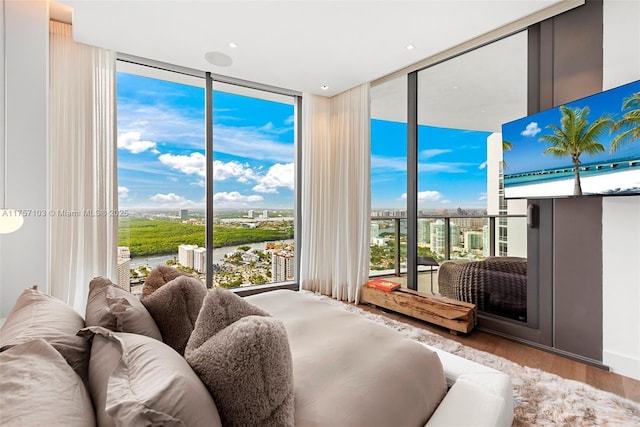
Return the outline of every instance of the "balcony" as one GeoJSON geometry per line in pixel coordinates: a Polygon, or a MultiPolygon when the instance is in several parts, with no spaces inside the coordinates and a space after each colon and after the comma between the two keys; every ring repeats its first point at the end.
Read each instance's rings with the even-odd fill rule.
{"type": "MultiPolygon", "coordinates": [[[[515,256],[526,257],[526,217],[522,215],[501,215],[465,216],[432,215],[418,217],[417,235],[418,275],[418,291],[428,293],[438,294],[438,265],[447,260],[481,260],[491,256],[515,256]]],[[[402,216],[378,216],[371,216],[371,238],[370,277],[389,277],[407,287],[407,218],[402,216]]]]}

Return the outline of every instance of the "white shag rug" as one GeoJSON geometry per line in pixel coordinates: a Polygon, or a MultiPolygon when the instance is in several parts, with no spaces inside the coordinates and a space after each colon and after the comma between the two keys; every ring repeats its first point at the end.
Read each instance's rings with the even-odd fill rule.
{"type": "Polygon", "coordinates": [[[514,426],[622,426],[627,427],[640,426],[640,404],[580,382],[566,379],[541,370],[524,366],[495,355],[468,347],[425,330],[391,319],[365,311],[355,306],[342,303],[330,298],[307,291],[301,291],[346,310],[359,314],[375,322],[397,331],[406,337],[504,372],[510,376],[514,387],[514,426]]]}

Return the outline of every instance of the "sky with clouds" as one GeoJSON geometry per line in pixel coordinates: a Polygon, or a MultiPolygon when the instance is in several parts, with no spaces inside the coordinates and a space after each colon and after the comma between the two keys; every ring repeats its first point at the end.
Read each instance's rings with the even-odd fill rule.
{"type": "MultiPolygon", "coordinates": [[[[460,130],[425,126],[418,126],[418,207],[422,209],[457,208],[486,208],[487,177],[486,172],[487,150],[487,138],[490,132],[460,130]]],[[[371,123],[371,166],[372,170],[371,183],[372,209],[406,209],[407,175],[407,124],[373,119],[371,123]]]]}
{"type": "MultiPolygon", "coordinates": [[[[118,186],[119,204],[121,208],[204,208],[206,175],[204,89],[196,87],[119,72],[117,76],[118,118],[118,186]]],[[[266,209],[293,209],[294,181],[294,109],[292,104],[286,104],[222,92],[214,90],[214,205],[219,208],[266,209]]]]}
{"type": "MultiPolygon", "coordinates": [[[[559,158],[541,154],[548,146],[545,142],[540,140],[541,135],[553,133],[548,127],[551,123],[559,126],[562,115],[559,106],[521,119],[504,124],[502,128],[503,139],[513,144],[512,149],[504,153],[504,159],[507,165],[506,174],[513,174],[528,171],[537,171],[545,169],[572,167],[572,162],[569,156],[559,158]]],[[[633,93],[640,92],[640,80],[598,94],[565,104],[569,108],[580,108],[589,107],[588,121],[593,122],[604,114],[610,114],[616,119],[620,119],[625,112],[621,108],[624,99],[633,93]]],[[[608,132],[598,141],[604,146],[605,151],[597,155],[582,154],[580,159],[583,164],[594,162],[603,162],[630,157],[640,158],[640,144],[636,143],[622,145],[613,154],[609,153],[610,144],[617,134],[608,132]]]]}

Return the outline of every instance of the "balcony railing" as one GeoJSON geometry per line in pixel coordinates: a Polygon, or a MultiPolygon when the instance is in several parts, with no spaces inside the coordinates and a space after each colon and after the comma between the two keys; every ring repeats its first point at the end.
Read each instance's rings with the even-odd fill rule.
{"type": "MultiPolygon", "coordinates": [[[[502,256],[511,255],[526,257],[526,217],[522,215],[444,216],[440,215],[418,216],[418,257],[424,256],[432,258],[439,263],[452,259],[480,260],[490,256],[502,256]],[[511,239],[511,251],[509,251],[509,239],[511,239]]],[[[371,220],[371,244],[370,276],[395,276],[400,277],[407,273],[407,255],[406,217],[394,216],[373,216],[371,220]]],[[[418,266],[418,272],[428,271],[433,275],[433,266],[418,266]]]]}

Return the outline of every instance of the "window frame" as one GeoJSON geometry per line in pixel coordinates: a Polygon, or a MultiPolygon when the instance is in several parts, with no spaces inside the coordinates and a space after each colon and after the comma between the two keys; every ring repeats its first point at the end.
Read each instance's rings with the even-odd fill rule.
{"type": "Polygon", "coordinates": [[[283,96],[291,97],[294,110],[294,208],[294,280],[290,281],[232,288],[230,290],[241,296],[245,296],[278,289],[299,290],[300,248],[301,236],[297,231],[301,223],[301,211],[298,204],[301,199],[301,177],[299,165],[301,160],[302,122],[302,96],[300,92],[216,74],[126,54],[118,53],[116,59],[117,71],[188,85],[199,86],[194,79],[202,79],[203,87],[205,91],[205,146],[206,168],[205,186],[206,200],[205,212],[206,222],[205,228],[206,238],[206,286],[211,289],[213,282],[213,224],[214,220],[213,185],[213,155],[215,148],[213,141],[213,99],[214,85],[220,84],[227,90],[237,88],[233,93],[246,96],[250,92],[252,97],[263,92],[263,97],[256,97],[272,101],[283,96]]]}

